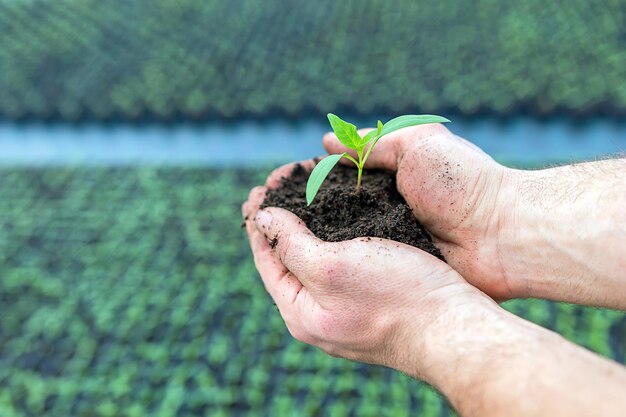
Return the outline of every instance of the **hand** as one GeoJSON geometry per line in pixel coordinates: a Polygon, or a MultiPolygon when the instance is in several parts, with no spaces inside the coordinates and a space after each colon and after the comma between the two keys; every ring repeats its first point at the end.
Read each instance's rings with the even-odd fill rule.
{"type": "MultiPolygon", "coordinates": [[[[426,368],[423,349],[416,347],[427,327],[446,311],[478,301],[492,303],[489,299],[464,281],[449,265],[426,253],[410,246],[379,238],[363,238],[337,243],[324,242],[315,237],[298,217],[283,209],[273,208],[257,211],[264,198],[266,187],[255,187],[242,209],[256,266],[268,291],[276,303],[291,334],[299,340],[319,347],[329,354],[369,363],[380,364],[403,370],[421,378],[428,378],[420,372],[426,368]]],[[[287,175],[293,166],[285,166],[271,175],[266,185],[274,188],[282,175],[287,175]]],[[[304,164],[310,169],[314,164],[310,161],[304,164]]]]}
{"type": "MultiPolygon", "coordinates": [[[[366,166],[372,168],[383,168],[396,171],[397,186],[419,220],[430,232],[449,264],[469,282],[497,300],[532,297],[626,310],[626,300],[623,296],[626,287],[625,262],[626,214],[623,208],[626,203],[626,160],[620,159],[591,162],[533,171],[515,170],[500,165],[474,145],[454,135],[441,125],[432,124],[402,129],[384,138],[372,152],[366,166]]],[[[346,151],[332,133],[324,136],[324,146],[331,154],[346,151]]]]}
{"type": "MultiPolygon", "coordinates": [[[[574,345],[555,334],[512,315],[499,307],[488,297],[466,282],[447,264],[416,248],[388,240],[365,238],[335,243],[322,242],[313,235],[296,216],[282,209],[272,208],[257,210],[264,199],[266,187],[255,187],[242,209],[256,266],[268,291],[275,301],[292,335],[303,342],[315,345],[332,355],[391,367],[428,382],[441,391],[463,416],[530,415],[588,415],[594,412],[604,415],[622,415],[624,405],[622,388],[626,382],[626,373],[623,368],[574,345]]],[[[288,175],[293,166],[285,166],[268,178],[267,187],[276,187],[281,176],[288,175]]],[[[310,169],[313,164],[310,160],[303,165],[310,169]]]]}
{"type": "MultiPolygon", "coordinates": [[[[397,187],[419,220],[431,233],[435,242],[450,265],[462,275],[466,280],[494,298],[503,299],[524,296],[525,283],[520,280],[509,280],[502,265],[499,243],[503,224],[508,221],[515,199],[512,171],[500,165],[473,144],[453,134],[441,124],[431,124],[402,129],[383,138],[373,150],[366,164],[370,168],[381,168],[397,171],[397,187]]],[[[323,138],[324,147],[331,153],[340,153],[348,150],[337,140],[334,134],[330,133],[323,138]]]]}

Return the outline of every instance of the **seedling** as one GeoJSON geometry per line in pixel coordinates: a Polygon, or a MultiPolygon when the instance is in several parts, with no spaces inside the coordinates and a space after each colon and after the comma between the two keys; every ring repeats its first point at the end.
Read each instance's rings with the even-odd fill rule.
{"type": "Polygon", "coordinates": [[[360,191],[363,168],[372,150],[378,141],[384,136],[395,131],[406,127],[424,124],[451,122],[442,116],[430,115],[406,115],[397,117],[384,124],[378,119],[377,128],[369,132],[362,137],[358,134],[356,126],[343,120],[330,112],[327,117],[336,136],[343,145],[357,152],[357,160],[346,152],[339,154],[331,154],[320,161],[312,171],[307,183],[306,192],[307,205],[311,204],[324,181],[334,166],[338,163],[341,158],[345,158],[353,162],[357,167],[357,181],[356,190],[360,191]]]}

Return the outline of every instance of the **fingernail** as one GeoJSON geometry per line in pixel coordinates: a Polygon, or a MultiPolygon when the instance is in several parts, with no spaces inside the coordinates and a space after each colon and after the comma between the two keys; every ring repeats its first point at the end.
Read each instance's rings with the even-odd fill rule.
{"type": "Polygon", "coordinates": [[[255,217],[255,222],[257,229],[265,231],[267,231],[270,227],[272,220],[272,215],[269,211],[265,210],[262,210],[258,211],[255,217]]]}

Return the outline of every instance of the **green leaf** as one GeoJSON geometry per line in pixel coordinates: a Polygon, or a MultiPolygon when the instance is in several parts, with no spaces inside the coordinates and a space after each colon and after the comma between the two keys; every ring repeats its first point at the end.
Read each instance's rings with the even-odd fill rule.
{"type": "Polygon", "coordinates": [[[373,140],[376,135],[378,135],[379,132],[375,129],[366,134],[363,138],[363,143],[366,144],[373,140]]]}
{"type": "Polygon", "coordinates": [[[351,149],[357,150],[362,149],[363,146],[361,137],[358,135],[356,126],[343,120],[337,116],[331,113],[328,113],[327,117],[336,136],[343,145],[351,149]]]}
{"type": "Polygon", "coordinates": [[[315,166],[308,179],[306,190],[307,205],[310,205],[318,192],[322,184],[331,170],[346,153],[341,154],[333,154],[328,156],[323,159],[315,166]]]}
{"type": "Polygon", "coordinates": [[[424,124],[435,123],[445,123],[451,121],[441,116],[431,115],[404,115],[395,118],[384,124],[380,136],[386,135],[395,131],[406,127],[424,124]]]}
{"type": "Polygon", "coordinates": [[[375,129],[367,133],[363,138],[363,144],[365,145],[367,144],[376,138],[381,132],[383,128],[383,123],[379,120],[378,119],[377,125],[377,129],[375,129]]]}

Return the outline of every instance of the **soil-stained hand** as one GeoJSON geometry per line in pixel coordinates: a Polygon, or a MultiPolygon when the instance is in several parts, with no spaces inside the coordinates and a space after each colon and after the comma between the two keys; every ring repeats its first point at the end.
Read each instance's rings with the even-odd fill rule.
{"type": "MultiPolygon", "coordinates": [[[[516,196],[511,184],[514,171],[498,164],[475,145],[453,134],[441,124],[431,124],[402,129],[383,138],[372,151],[365,167],[390,169],[397,172],[397,187],[419,220],[432,234],[434,241],[450,265],[472,284],[496,299],[505,299],[524,296],[524,282],[508,280],[500,259],[499,246],[502,225],[508,221],[516,196]]],[[[323,138],[324,147],[332,154],[347,151],[331,132],[323,138]]]]}
{"type": "MultiPolygon", "coordinates": [[[[297,216],[280,208],[259,209],[268,188],[278,187],[281,177],[290,175],[291,165],[275,171],[264,186],[253,189],[242,210],[257,269],[293,336],[302,341],[319,347],[331,355],[392,367],[429,383],[439,389],[463,416],[538,415],[622,415],[626,373],[622,367],[572,344],[556,334],[510,314],[465,280],[449,265],[416,248],[384,239],[362,238],[336,243],[323,242],[314,236],[297,216]]],[[[430,227],[451,264],[463,271],[473,283],[498,297],[516,295],[502,273],[498,274],[498,241],[499,229],[508,209],[499,199],[511,200],[505,170],[476,148],[439,126],[427,126],[401,131],[374,150],[370,165],[398,170],[398,186],[420,219],[430,227]],[[480,270],[491,274],[492,280],[480,280],[480,270]]],[[[342,151],[330,136],[324,142],[331,152],[342,151]]],[[[604,284],[621,298],[620,286],[604,284]]],[[[313,161],[302,163],[311,170],[313,161]]]]}
{"type": "MultiPolygon", "coordinates": [[[[361,238],[349,241],[333,243],[321,241],[312,234],[300,219],[288,211],[277,208],[258,209],[265,196],[266,187],[277,187],[281,177],[289,174],[291,165],[279,169],[270,176],[265,187],[254,187],[242,209],[256,266],[268,291],[276,303],[291,334],[300,341],[317,346],[329,354],[370,363],[380,364],[404,370],[409,369],[420,377],[421,362],[419,344],[429,325],[452,305],[463,305],[474,300],[491,301],[461,278],[450,266],[421,250],[393,241],[375,238],[361,238]]],[[[311,169],[313,161],[302,163],[311,169]]]]}

